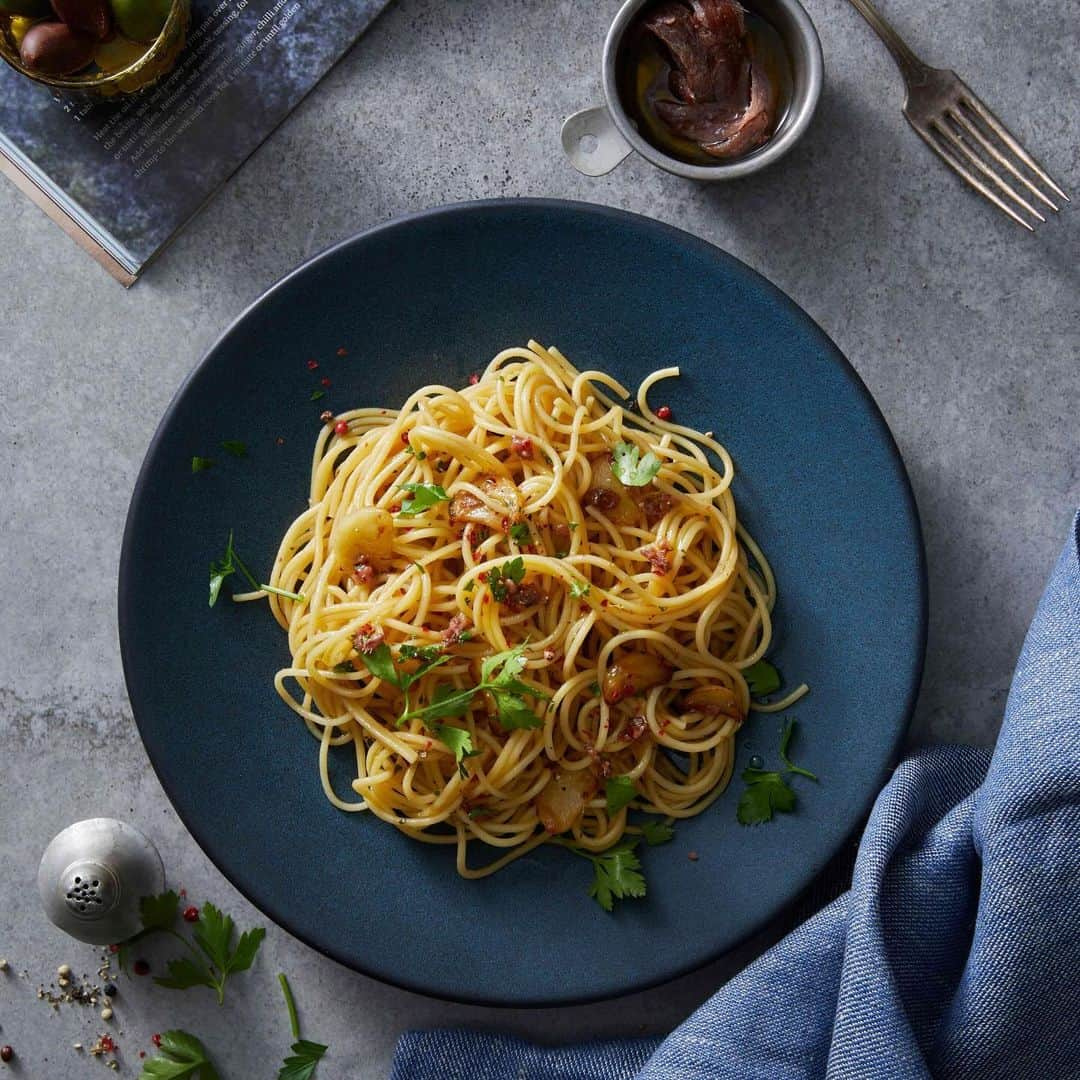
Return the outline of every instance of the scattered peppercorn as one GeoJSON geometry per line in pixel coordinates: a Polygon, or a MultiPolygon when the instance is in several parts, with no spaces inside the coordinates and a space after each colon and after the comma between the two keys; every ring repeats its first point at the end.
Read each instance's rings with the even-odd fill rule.
{"type": "Polygon", "coordinates": [[[118,989],[114,983],[107,983],[103,989],[106,996],[110,998],[116,996],[118,989]]]}
{"type": "Polygon", "coordinates": [[[471,373],[468,378],[469,385],[477,385],[479,381],[479,375],[475,373],[471,373]]]}
{"type": "Polygon", "coordinates": [[[280,446],[284,445],[285,441],[284,437],[278,436],[275,440],[276,446],[280,446]]]}
{"type": "Polygon", "coordinates": [[[314,359],[309,359],[307,362],[308,369],[314,371],[319,367],[318,361],[314,359]]]}
{"type": "Polygon", "coordinates": [[[688,859],[695,862],[698,861],[699,857],[698,853],[695,851],[690,851],[688,854],[688,859]]]}
{"type": "Polygon", "coordinates": [[[319,418],[322,423],[332,423],[334,420],[334,416],[333,412],[329,410],[326,410],[321,413],[319,418]]]}
{"type": "Polygon", "coordinates": [[[347,421],[343,420],[340,420],[335,423],[334,432],[340,436],[346,436],[349,432],[349,425],[347,421]]]}
{"type": "Polygon", "coordinates": [[[325,376],[320,379],[321,386],[328,388],[332,385],[330,378],[325,376]]]}
{"type": "Polygon", "coordinates": [[[348,355],[347,350],[343,347],[339,347],[336,351],[336,355],[339,357],[344,357],[348,355]]]}
{"type": "Polygon", "coordinates": [[[65,963],[59,966],[57,973],[60,978],[69,978],[72,971],[71,966],[65,963]]]}
{"type": "Polygon", "coordinates": [[[108,947],[108,951],[113,954],[117,954],[120,949],[120,944],[110,944],[108,947]]]}
{"type": "Polygon", "coordinates": [[[133,968],[134,974],[142,976],[148,974],[150,970],[150,964],[144,959],[139,959],[134,962],[133,968]]]}
{"type": "Polygon", "coordinates": [[[113,1009],[107,1006],[101,1009],[100,1016],[103,1021],[107,1021],[111,1020],[113,1016],[113,1009]]]}
{"type": "Polygon", "coordinates": [[[656,415],[658,419],[666,421],[671,419],[672,411],[670,407],[666,405],[662,405],[656,411],[656,415]]]}
{"type": "Polygon", "coordinates": [[[9,1045],[0,1046],[0,1060],[6,1063],[12,1061],[14,1057],[14,1049],[9,1045]]]}
{"type": "Polygon", "coordinates": [[[156,1047],[160,1047],[161,1043],[161,1036],[158,1032],[151,1035],[151,1040],[152,1044],[156,1047]]]}
{"type": "Polygon", "coordinates": [[[198,907],[192,905],[185,908],[183,912],[183,918],[186,922],[193,923],[199,920],[199,911],[198,907]]]}
{"type": "Polygon", "coordinates": [[[9,963],[6,958],[0,958],[0,972],[6,972],[9,967],[9,963]]]}

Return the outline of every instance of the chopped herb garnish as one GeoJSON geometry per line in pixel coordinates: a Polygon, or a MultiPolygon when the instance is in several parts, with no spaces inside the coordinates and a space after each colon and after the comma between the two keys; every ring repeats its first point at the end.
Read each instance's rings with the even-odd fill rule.
{"type": "Polygon", "coordinates": [[[399,487],[409,493],[402,501],[400,513],[403,516],[414,516],[444,501],[449,501],[449,496],[441,486],[421,483],[406,483],[399,487]]]}
{"type": "Polygon", "coordinates": [[[238,458],[243,458],[247,456],[247,446],[245,442],[237,440],[225,440],[221,442],[221,447],[232,456],[238,458]]]}
{"type": "Polygon", "coordinates": [[[348,660],[336,664],[332,670],[335,674],[342,675],[355,673],[357,669],[355,667],[352,661],[348,660]]]}
{"type": "Polygon", "coordinates": [[[524,546],[531,543],[531,531],[529,525],[525,522],[518,522],[510,526],[509,535],[511,539],[520,546],[524,546]]]}
{"type": "Polygon", "coordinates": [[[674,831],[672,826],[660,820],[650,818],[642,827],[642,834],[648,846],[657,846],[668,842],[674,837],[674,831]]]}
{"type": "Polygon", "coordinates": [[[488,571],[487,578],[487,583],[494,599],[500,602],[505,601],[509,594],[506,584],[507,580],[519,584],[525,576],[525,569],[523,559],[518,556],[488,571]]]}
{"type": "Polygon", "coordinates": [[[312,391],[310,398],[311,401],[317,401],[326,396],[326,390],[319,388],[312,391]]]}
{"type": "Polygon", "coordinates": [[[471,819],[477,819],[490,816],[492,812],[490,808],[486,807],[475,807],[468,812],[468,817],[471,819]]]}
{"type": "Polygon", "coordinates": [[[416,460],[421,461],[425,460],[427,457],[426,451],[420,450],[416,450],[411,444],[405,447],[405,453],[409,456],[413,456],[416,460]]]}
{"type": "Polygon", "coordinates": [[[593,863],[594,877],[588,892],[605,911],[612,912],[615,899],[640,898],[646,895],[646,883],[641,871],[641,864],[634,850],[637,843],[636,838],[622,843],[607,851],[596,854],[571,846],[570,850],[593,863]]]}
{"type": "Polygon", "coordinates": [[[397,668],[389,645],[383,642],[371,652],[360,654],[359,659],[375,677],[398,688],[404,694],[404,703],[402,713],[398,720],[399,725],[404,722],[409,711],[409,688],[428,671],[449,661],[451,657],[443,654],[438,645],[418,646],[406,644],[399,647],[399,659],[406,661],[420,660],[419,668],[411,672],[397,668]]]}
{"type": "Polygon", "coordinates": [[[575,521],[573,521],[568,523],[568,526],[571,532],[575,531],[579,527],[580,523],[575,521]]]}
{"type": "Polygon", "coordinates": [[[302,602],[305,598],[302,593],[294,593],[265,584],[259,583],[235,550],[233,542],[233,531],[230,529],[223,558],[210,563],[209,606],[213,607],[217,601],[224,581],[234,573],[239,572],[248,582],[254,591],[262,591],[302,602]]]}
{"type": "Polygon", "coordinates": [[[743,670],[742,674],[746,681],[751,695],[759,698],[776,691],[781,686],[781,679],[778,671],[772,664],[765,660],[760,660],[743,670]]]}
{"type": "Polygon", "coordinates": [[[656,455],[650,451],[642,458],[638,447],[632,443],[621,442],[616,444],[613,450],[612,471],[616,478],[626,486],[641,487],[650,483],[660,470],[661,464],[656,455]]]}
{"type": "Polygon", "coordinates": [[[476,583],[474,579],[469,579],[466,583],[463,591],[467,594],[471,593],[475,588],[476,583]]]}
{"type": "Polygon", "coordinates": [[[780,756],[785,768],[784,772],[764,770],[752,767],[742,770],[742,778],[747,785],[740,798],[737,809],[737,819],[742,824],[747,825],[764,823],[772,819],[774,812],[790,813],[795,809],[796,801],[795,793],[785,779],[785,775],[798,774],[817,781],[816,775],[791,763],[787,754],[796,722],[788,719],[781,737],[780,756]]]}
{"type": "Polygon", "coordinates": [[[205,1047],[199,1039],[184,1030],[175,1029],[161,1033],[158,1044],[159,1053],[144,1062],[138,1080],[220,1080],[220,1075],[211,1062],[205,1047]]]}
{"type": "Polygon", "coordinates": [[[572,598],[582,598],[588,595],[591,590],[591,585],[587,582],[581,582],[575,579],[570,584],[570,594],[572,598]]]}
{"type": "Polygon", "coordinates": [[[191,472],[194,474],[206,471],[212,468],[214,464],[214,460],[208,457],[197,456],[193,456],[191,460],[191,472]]]}
{"type": "Polygon", "coordinates": [[[594,679],[589,685],[590,694],[595,697],[600,695],[601,689],[599,682],[594,679]]]}
{"type": "Polygon", "coordinates": [[[627,775],[609,777],[606,781],[605,790],[608,814],[615,814],[628,805],[635,797],[637,793],[632,778],[627,775]]]}
{"type": "Polygon", "coordinates": [[[481,668],[481,681],[478,685],[461,689],[447,685],[439,686],[428,705],[404,712],[398,724],[416,718],[427,720],[462,716],[469,710],[476,695],[485,692],[493,699],[499,724],[505,729],[541,727],[543,721],[525,699],[530,697],[535,703],[549,698],[518,678],[525,665],[524,648],[523,644],[484,659],[481,668]]]}

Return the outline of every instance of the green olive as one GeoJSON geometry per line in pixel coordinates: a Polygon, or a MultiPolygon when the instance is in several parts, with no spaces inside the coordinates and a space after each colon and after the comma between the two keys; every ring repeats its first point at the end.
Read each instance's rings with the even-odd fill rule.
{"type": "Polygon", "coordinates": [[[48,0],[0,0],[0,13],[16,16],[43,17],[53,14],[48,0]]]}
{"type": "MultiPolygon", "coordinates": [[[[152,42],[160,33],[168,17],[172,4],[171,0],[110,0],[115,20],[121,32],[130,39],[145,43],[152,42]]],[[[0,0],[2,4],[8,0],[0,0]]]]}

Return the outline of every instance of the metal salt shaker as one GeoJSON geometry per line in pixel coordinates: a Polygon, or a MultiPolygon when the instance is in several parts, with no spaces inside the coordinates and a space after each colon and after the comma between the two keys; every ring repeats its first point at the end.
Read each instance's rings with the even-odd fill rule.
{"type": "Polygon", "coordinates": [[[38,889],[47,917],[58,927],[79,941],[99,945],[125,941],[141,928],[139,905],[141,897],[160,894],[164,890],[165,876],[162,860],[153,844],[139,829],[113,818],[92,818],[72,824],[55,836],[44,852],[38,871],[38,889]]]}

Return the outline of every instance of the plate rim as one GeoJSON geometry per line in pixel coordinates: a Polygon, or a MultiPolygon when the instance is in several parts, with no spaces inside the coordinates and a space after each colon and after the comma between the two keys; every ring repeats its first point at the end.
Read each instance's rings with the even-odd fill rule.
{"type": "Polygon", "coordinates": [[[921,518],[908,470],[889,424],[856,368],[818,322],[787,293],[755,269],[717,245],[676,226],[637,213],[610,206],[571,199],[524,197],[459,201],[408,212],[370,226],[333,243],[298,264],[256,296],[205,348],[171,397],[146,448],[128,504],[120,547],[117,592],[118,633],[125,690],[145,756],[185,831],[222,876],[247,901],[289,935],[342,967],[384,984],[433,999],[465,1005],[506,1009],[569,1007],[616,999],[649,990],[696,972],[739,948],[795,907],[832,861],[863,829],[874,803],[898,760],[911,725],[924,674],[929,621],[927,556],[921,518]],[[213,841],[187,821],[174,794],[179,786],[168,782],[147,748],[131,691],[134,647],[127,627],[133,581],[133,536],[137,509],[150,485],[150,466],[156,450],[187,391],[214,355],[264,302],[314,265],[372,237],[435,218],[518,208],[589,214],[650,231],[712,259],[731,262],[821,338],[829,356],[866,405],[897,468],[903,494],[902,512],[911,525],[916,544],[918,621],[915,664],[903,705],[904,722],[897,727],[873,786],[854,822],[798,891],[784,903],[747,924],[746,930],[725,950],[709,954],[656,977],[616,989],[556,996],[502,999],[481,993],[451,993],[434,990],[405,975],[388,973],[345,958],[337,949],[298,932],[278,905],[243,888],[212,851],[213,841]]]}

